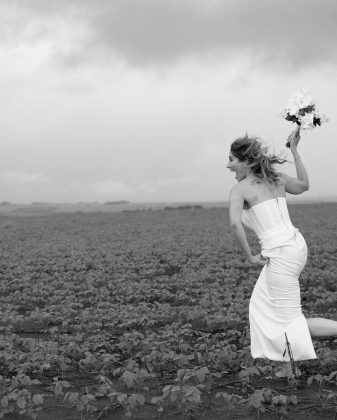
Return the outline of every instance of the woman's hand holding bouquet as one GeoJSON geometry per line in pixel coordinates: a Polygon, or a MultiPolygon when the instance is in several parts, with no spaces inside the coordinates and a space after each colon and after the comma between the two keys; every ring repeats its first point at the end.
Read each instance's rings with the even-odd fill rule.
{"type": "MultiPolygon", "coordinates": [[[[285,108],[281,113],[282,117],[289,121],[294,122],[298,125],[301,132],[308,132],[312,130],[315,126],[320,125],[329,121],[329,119],[323,114],[318,111],[316,107],[315,101],[307,91],[302,90],[291,98],[288,104],[285,108]]],[[[293,134],[293,132],[288,138],[286,145],[286,147],[290,147],[290,139],[293,134]]],[[[298,135],[299,129],[297,133],[298,135]]]]}

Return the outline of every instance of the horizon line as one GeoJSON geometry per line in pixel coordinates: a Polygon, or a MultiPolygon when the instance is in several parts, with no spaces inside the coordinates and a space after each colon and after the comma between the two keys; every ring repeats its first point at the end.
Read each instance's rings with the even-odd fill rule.
{"type": "MultiPolygon", "coordinates": [[[[124,199],[124,200],[86,201],[42,201],[34,200],[30,202],[12,202],[8,200],[4,200],[0,202],[0,206],[12,206],[19,205],[17,206],[50,205],[112,205],[145,204],[172,204],[205,203],[228,203],[228,200],[184,200],[171,200],[145,201],[133,201],[124,199]]],[[[337,195],[327,195],[323,196],[319,196],[297,197],[287,196],[287,201],[322,201],[337,200],[337,195]]]]}

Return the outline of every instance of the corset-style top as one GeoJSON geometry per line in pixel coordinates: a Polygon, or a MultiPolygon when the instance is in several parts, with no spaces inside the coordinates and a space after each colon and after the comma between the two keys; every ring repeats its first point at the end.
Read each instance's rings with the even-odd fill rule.
{"type": "Polygon", "coordinates": [[[285,197],[276,197],[261,202],[245,210],[243,210],[242,221],[244,225],[255,232],[259,239],[262,249],[269,249],[285,245],[294,238],[294,234],[298,231],[293,225],[290,219],[285,197]]]}

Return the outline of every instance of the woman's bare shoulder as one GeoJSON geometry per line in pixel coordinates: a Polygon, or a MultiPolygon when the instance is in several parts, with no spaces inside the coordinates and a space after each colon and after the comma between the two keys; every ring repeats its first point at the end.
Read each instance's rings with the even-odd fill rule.
{"type": "Polygon", "coordinates": [[[233,186],[230,192],[230,200],[242,200],[245,194],[245,191],[244,186],[242,181],[240,182],[239,182],[233,186]]]}
{"type": "Polygon", "coordinates": [[[234,185],[231,190],[231,193],[238,194],[243,194],[245,190],[247,187],[245,181],[243,180],[234,185]]]}

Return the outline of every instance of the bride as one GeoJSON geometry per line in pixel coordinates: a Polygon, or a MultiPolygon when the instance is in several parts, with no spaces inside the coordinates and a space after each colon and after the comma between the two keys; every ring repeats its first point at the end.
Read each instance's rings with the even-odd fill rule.
{"type": "Polygon", "coordinates": [[[274,169],[273,164],[283,164],[285,160],[267,153],[267,149],[259,139],[247,137],[239,138],[232,143],[227,168],[235,172],[238,183],[231,190],[229,204],[230,223],[237,241],[249,261],[263,267],[252,294],[249,307],[249,315],[251,342],[251,351],[253,358],[265,358],[278,361],[303,360],[316,358],[311,337],[337,335],[337,321],[320,318],[306,318],[302,315],[299,283],[298,278],[305,265],[307,257],[307,245],[301,233],[291,223],[286,202],[286,193],[300,194],[309,189],[308,175],[297,149],[300,138],[299,127],[289,136],[291,150],[296,168],[297,178],[291,177],[274,169]],[[259,239],[262,251],[255,256],[251,252],[243,225],[255,232],[259,239]]]}

